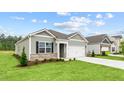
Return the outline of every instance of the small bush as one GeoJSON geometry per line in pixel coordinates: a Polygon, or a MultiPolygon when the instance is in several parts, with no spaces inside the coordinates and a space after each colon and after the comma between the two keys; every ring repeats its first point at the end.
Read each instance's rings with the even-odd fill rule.
{"type": "Polygon", "coordinates": [[[47,62],[49,60],[45,59],[44,58],[43,62],[47,62]]]}
{"type": "Polygon", "coordinates": [[[22,56],[21,54],[20,62],[21,66],[27,66],[28,61],[27,58],[26,54],[25,53],[25,48],[23,46],[22,56]]]}
{"type": "Polygon", "coordinates": [[[36,64],[38,64],[40,62],[37,58],[34,62],[36,64]]]}
{"type": "Polygon", "coordinates": [[[72,59],[69,59],[69,61],[72,61],[72,59]]]}
{"type": "Polygon", "coordinates": [[[102,56],[106,56],[106,52],[104,51],[102,51],[102,56]]]}
{"type": "Polygon", "coordinates": [[[95,57],[95,52],[93,50],[91,56],[94,57],[95,57]]]}
{"type": "Polygon", "coordinates": [[[77,58],[73,58],[74,62],[76,59],[77,58]]]}

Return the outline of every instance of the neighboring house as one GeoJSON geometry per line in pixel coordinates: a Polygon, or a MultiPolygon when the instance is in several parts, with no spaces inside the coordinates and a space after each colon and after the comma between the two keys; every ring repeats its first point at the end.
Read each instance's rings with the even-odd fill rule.
{"type": "Polygon", "coordinates": [[[15,53],[19,55],[21,55],[23,47],[25,47],[25,50],[28,60],[34,60],[38,59],[40,60],[52,58],[71,58],[84,57],[86,53],[86,46],[88,42],[81,34],[77,32],[67,35],[63,33],[57,32],[53,30],[45,29],[41,30],[40,30],[36,32],[30,34],[21,40],[16,43],[15,46],[15,53]]]}
{"type": "Polygon", "coordinates": [[[114,53],[119,53],[121,51],[120,46],[122,38],[122,35],[117,35],[115,36],[111,36],[110,39],[113,43],[112,42],[111,48],[111,52],[114,53]]]}
{"type": "Polygon", "coordinates": [[[94,51],[96,55],[97,54],[101,54],[103,52],[107,51],[111,51],[111,45],[112,43],[109,38],[106,34],[99,34],[101,35],[97,35],[88,37],[85,38],[88,40],[87,53],[88,54],[93,52],[91,51],[94,51]]]}

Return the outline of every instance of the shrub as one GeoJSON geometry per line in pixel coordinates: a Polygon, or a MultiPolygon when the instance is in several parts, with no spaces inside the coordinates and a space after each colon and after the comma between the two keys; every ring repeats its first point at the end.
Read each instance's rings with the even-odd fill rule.
{"type": "Polygon", "coordinates": [[[37,58],[34,63],[37,64],[40,62],[37,58]]]}
{"type": "Polygon", "coordinates": [[[69,59],[69,61],[72,61],[72,59],[69,59]]]}
{"type": "Polygon", "coordinates": [[[22,56],[21,54],[20,62],[21,66],[27,66],[28,61],[27,58],[26,54],[25,53],[25,47],[23,47],[22,56]]]}
{"type": "Polygon", "coordinates": [[[95,52],[93,50],[91,56],[94,57],[95,57],[95,52]]]}
{"type": "Polygon", "coordinates": [[[45,59],[44,58],[43,62],[47,62],[49,60],[45,59]]]}
{"type": "Polygon", "coordinates": [[[77,58],[73,58],[74,62],[76,59],[77,58]]]}
{"type": "Polygon", "coordinates": [[[106,52],[104,51],[102,51],[102,56],[106,56],[106,52]]]}

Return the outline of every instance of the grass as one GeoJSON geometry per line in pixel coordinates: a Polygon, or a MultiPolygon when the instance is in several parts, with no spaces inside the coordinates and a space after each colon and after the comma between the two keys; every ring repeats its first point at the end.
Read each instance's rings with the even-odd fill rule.
{"type": "Polygon", "coordinates": [[[115,60],[124,61],[124,57],[120,57],[112,56],[94,56],[97,58],[101,58],[106,59],[115,60]]]}
{"type": "Polygon", "coordinates": [[[66,62],[50,63],[42,64],[26,67],[16,67],[17,64],[19,64],[18,60],[17,60],[12,56],[13,52],[11,51],[0,51],[0,80],[11,80],[9,81],[15,80],[13,81],[22,80],[41,80],[64,80],[74,80],[78,81],[87,80],[124,80],[124,70],[117,69],[104,66],[100,65],[93,64],[79,61],[66,62]]]}

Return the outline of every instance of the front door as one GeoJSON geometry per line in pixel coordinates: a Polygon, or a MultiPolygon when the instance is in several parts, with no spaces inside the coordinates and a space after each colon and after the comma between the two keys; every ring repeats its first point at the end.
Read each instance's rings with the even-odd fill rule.
{"type": "Polygon", "coordinates": [[[60,58],[65,58],[65,52],[66,54],[65,49],[65,44],[60,44],[60,48],[59,46],[60,50],[60,58]]]}

